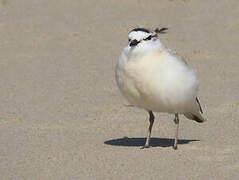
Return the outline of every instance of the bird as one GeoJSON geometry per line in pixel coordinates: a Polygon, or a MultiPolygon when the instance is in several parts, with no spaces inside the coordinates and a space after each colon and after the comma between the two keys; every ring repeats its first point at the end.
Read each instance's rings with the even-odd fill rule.
{"type": "Polygon", "coordinates": [[[174,114],[174,122],[176,126],[173,147],[176,151],[178,143],[179,119],[179,115],[183,115],[188,119],[199,123],[203,123],[207,120],[202,116],[203,112],[197,95],[199,86],[199,82],[196,70],[189,67],[186,61],[175,52],[165,47],[162,43],[159,37],[161,34],[165,34],[168,28],[156,28],[155,30],[151,30],[144,28],[133,28],[128,34],[128,45],[124,47],[117,61],[115,69],[115,76],[116,82],[120,91],[129,103],[133,106],[147,111],[149,116],[149,127],[148,127],[146,140],[144,146],[141,147],[142,149],[150,147],[150,143],[151,133],[155,118],[154,113],[165,113],[174,114]]]}

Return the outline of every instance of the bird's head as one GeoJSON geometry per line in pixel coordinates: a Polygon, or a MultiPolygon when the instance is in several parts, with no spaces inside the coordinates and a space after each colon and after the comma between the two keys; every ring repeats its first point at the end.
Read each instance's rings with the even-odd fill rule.
{"type": "Polygon", "coordinates": [[[158,28],[153,31],[147,30],[149,29],[141,28],[136,28],[132,30],[131,30],[128,35],[129,46],[132,48],[133,47],[135,47],[142,43],[148,42],[152,42],[158,40],[158,35],[166,33],[165,31],[169,28],[164,28],[158,29],[158,28]]]}

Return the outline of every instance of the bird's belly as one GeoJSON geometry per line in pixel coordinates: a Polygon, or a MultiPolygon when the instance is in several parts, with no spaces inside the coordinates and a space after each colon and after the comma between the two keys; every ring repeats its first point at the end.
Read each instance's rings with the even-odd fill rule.
{"type": "Polygon", "coordinates": [[[150,86],[148,82],[145,83],[141,82],[141,86],[144,86],[144,88],[138,88],[137,85],[130,84],[126,85],[125,88],[122,89],[122,93],[131,104],[137,107],[142,108],[147,110],[151,110],[155,112],[162,112],[177,113],[181,113],[189,111],[192,107],[193,103],[192,104],[194,97],[190,93],[184,92],[182,93],[181,89],[178,88],[172,89],[170,91],[162,89],[152,86],[150,86]]]}

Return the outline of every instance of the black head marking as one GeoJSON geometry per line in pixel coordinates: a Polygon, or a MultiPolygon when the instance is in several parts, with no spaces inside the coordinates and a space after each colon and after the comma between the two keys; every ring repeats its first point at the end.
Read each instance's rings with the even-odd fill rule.
{"type": "Polygon", "coordinates": [[[136,31],[140,31],[148,33],[149,33],[151,32],[147,29],[143,28],[136,28],[130,31],[131,32],[136,31]]]}
{"type": "Polygon", "coordinates": [[[145,41],[150,40],[151,40],[152,36],[153,35],[149,35],[148,37],[143,40],[147,40],[145,41]]]}
{"type": "Polygon", "coordinates": [[[159,33],[160,34],[166,33],[165,31],[169,28],[162,28],[160,29],[156,28],[154,32],[154,33],[149,31],[148,29],[142,28],[136,28],[132,30],[131,29],[130,33],[133,32],[141,31],[142,32],[148,33],[151,34],[147,37],[139,41],[137,40],[133,40],[129,39],[129,45],[132,47],[137,46],[140,42],[145,41],[149,41],[153,38],[157,38],[159,33]]]}

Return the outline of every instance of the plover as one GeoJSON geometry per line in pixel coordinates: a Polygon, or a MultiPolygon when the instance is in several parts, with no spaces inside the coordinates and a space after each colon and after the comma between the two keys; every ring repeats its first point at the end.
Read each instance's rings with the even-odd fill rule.
{"type": "Polygon", "coordinates": [[[202,115],[202,110],[197,94],[199,83],[196,72],[194,69],[189,68],[186,62],[180,57],[163,46],[158,35],[166,32],[167,28],[163,28],[152,31],[142,28],[136,28],[128,33],[128,45],[123,49],[116,66],[115,73],[116,81],[119,88],[124,97],[134,106],[145,110],[148,112],[150,125],[149,124],[148,132],[145,144],[142,148],[146,148],[150,147],[151,132],[154,121],[154,116],[153,112],[166,112],[175,115],[174,121],[176,125],[175,139],[174,141],[173,148],[177,150],[179,121],[179,114],[183,114],[188,119],[201,123],[205,121],[202,115]]]}

